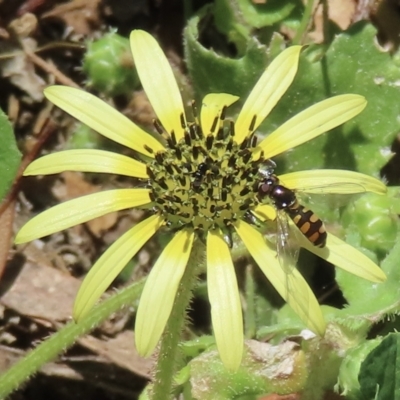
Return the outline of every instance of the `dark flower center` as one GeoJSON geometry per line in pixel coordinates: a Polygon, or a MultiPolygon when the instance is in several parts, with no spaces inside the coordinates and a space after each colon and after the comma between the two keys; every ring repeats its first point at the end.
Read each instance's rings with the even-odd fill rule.
{"type": "Polygon", "coordinates": [[[254,135],[247,138],[239,145],[234,141],[234,124],[224,125],[219,128],[217,134],[212,134],[218,124],[217,118],[210,132],[205,136],[199,124],[193,123],[188,126],[183,139],[177,142],[173,133],[168,137],[166,151],[157,153],[154,160],[147,167],[154,209],[163,215],[171,228],[176,229],[188,227],[205,232],[211,229],[221,228],[230,230],[232,225],[236,220],[248,217],[251,211],[259,202],[257,195],[260,179],[259,169],[264,165],[266,159],[262,156],[256,160],[253,159],[253,150],[256,146],[257,139],[254,135]]]}

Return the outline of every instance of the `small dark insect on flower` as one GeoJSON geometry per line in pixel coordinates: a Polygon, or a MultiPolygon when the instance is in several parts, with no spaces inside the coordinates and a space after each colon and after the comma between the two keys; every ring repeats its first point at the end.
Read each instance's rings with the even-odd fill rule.
{"type": "Polygon", "coordinates": [[[192,183],[193,189],[195,190],[199,188],[206,174],[209,169],[209,167],[206,162],[205,164],[204,162],[199,164],[197,170],[193,173],[194,179],[194,180],[192,183]]]}

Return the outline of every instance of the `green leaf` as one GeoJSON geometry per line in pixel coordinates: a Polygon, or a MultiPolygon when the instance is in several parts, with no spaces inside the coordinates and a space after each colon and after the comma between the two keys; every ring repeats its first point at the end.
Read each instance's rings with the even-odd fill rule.
{"type": "Polygon", "coordinates": [[[386,318],[387,315],[394,314],[398,314],[400,310],[400,293],[398,289],[398,283],[400,280],[400,270],[399,266],[400,252],[400,238],[398,234],[396,242],[392,250],[381,264],[381,266],[387,276],[387,280],[383,283],[372,283],[359,278],[337,268],[336,271],[336,279],[346,299],[350,303],[347,307],[336,312],[334,319],[342,322],[352,329],[359,329],[360,323],[366,324],[370,326],[386,318]]]}
{"type": "Polygon", "coordinates": [[[255,29],[260,29],[277,23],[288,17],[296,6],[296,1],[284,2],[280,0],[269,0],[264,4],[259,4],[246,0],[216,0],[213,12],[216,28],[227,36],[228,42],[233,42],[236,46],[240,55],[242,55],[255,29]]]}
{"type": "Polygon", "coordinates": [[[261,129],[265,132],[270,132],[293,115],[316,102],[338,94],[353,93],[365,96],[369,105],[359,116],[340,127],[295,149],[281,158],[285,163],[286,171],[316,168],[339,168],[355,170],[371,175],[378,176],[380,170],[387,162],[391,156],[390,147],[400,127],[397,105],[400,101],[400,93],[397,86],[400,81],[400,71],[388,53],[384,53],[377,48],[375,41],[376,29],[370,24],[361,23],[355,25],[349,30],[337,35],[324,56],[321,52],[323,48],[314,46],[304,52],[295,81],[261,129]]]}
{"type": "Polygon", "coordinates": [[[400,335],[397,333],[388,335],[367,357],[361,366],[359,377],[359,381],[362,393],[365,399],[388,400],[400,400],[400,335]]]}
{"type": "MultiPolygon", "coordinates": [[[[389,53],[382,52],[376,45],[376,29],[370,24],[355,25],[351,30],[338,36],[327,53],[328,74],[332,81],[332,91],[337,92],[347,91],[364,95],[368,101],[368,106],[357,119],[357,126],[348,124],[344,131],[347,143],[354,154],[358,170],[371,175],[378,175],[378,171],[384,166],[390,157],[390,147],[400,127],[400,123],[396,106],[400,100],[400,93],[398,87],[400,76],[400,70],[394,63],[389,53]],[[350,58],[351,63],[347,62],[350,58]]],[[[340,151],[331,161],[337,165],[340,161],[340,151]]]]}
{"type": "Polygon", "coordinates": [[[17,147],[12,127],[3,111],[0,109],[0,185],[0,202],[4,197],[11,187],[19,166],[21,158],[21,155],[17,147]]]}
{"type": "MultiPolygon", "coordinates": [[[[288,17],[296,5],[296,1],[287,2],[283,2],[280,0],[270,0],[263,4],[257,4],[254,2],[250,2],[247,0],[223,0],[223,2],[228,4],[230,8],[235,8],[236,14],[236,18],[238,19],[242,18],[249,26],[259,29],[266,26],[270,26],[279,22],[288,17]]],[[[215,4],[221,3],[222,0],[218,0],[215,4]]]]}
{"type": "Polygon", "coordinates": [[[347,397],[345,399],[358,399],[360,394],[360,386],[358,378],[362,362],[364,361],[368,354],[382,342],[381,338],[362,342],[361,344],[348,350],[340,366],[337,385],[340,390],[342,395],[347,397]]]}
{"type": "Polygon", "coordinates": [[[220,93],[222,92],[240,96],[247,95],[261,74],[267,64],[268,56],[266,47],[258,42],[253,36],[249,38],[244,56],[238,59],[233,59],[218,53],[212,49],[208,49],[201,44],[199,40],[199,23],[211,13],[211,7],[206,7],[195,17],[191,19],[184,33],[184,41],[186,62],[194,89],[198,98],[202,99],[207,93],[220,93]]]}

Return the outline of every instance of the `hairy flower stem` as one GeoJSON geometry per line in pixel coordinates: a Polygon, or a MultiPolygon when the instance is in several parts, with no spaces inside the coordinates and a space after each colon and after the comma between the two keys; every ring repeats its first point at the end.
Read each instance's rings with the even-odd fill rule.
{"type": "Polygon", "coordinates": [[[200,241],[196,240],[186,269],[179,286],[173,307],[164,332],[160,342],[160,350],[158,360],[157,368],[153,385],[151,400],[164,400],[172,398],[173,384],[173,378],[179,367],[180,354],[179,353],[179,345],[181,338],[181,333],[187,320],[186,315],[186,311],[189,304],[199,271],[199,265],[201,265],[204,252],[204,247],[200,241]]]}
{"type": "Polygon", "coordinates": [[[247,339],[252,339],[250,338],[256,337],[257,330],[256,301],[256,292],[254,277],[253,267],[250,263],[246,268],[245,273],[245,290],[246,308],[246,312],[244,317],[245,327],[245,335],[247,339]]]}

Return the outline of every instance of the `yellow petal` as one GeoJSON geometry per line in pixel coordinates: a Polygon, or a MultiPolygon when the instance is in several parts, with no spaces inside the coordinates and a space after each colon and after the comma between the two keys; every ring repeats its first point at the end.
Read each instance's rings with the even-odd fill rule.
{"type": "Polygon", "coordinates": [[[258,204],[252,211],[252,212],[258,219],[262,221],[271,220],[275,220],[276,218],[276,210],[273,206],[265,204],[258,204]]]}
{"type": "Polygon", "coordinates": [[[349,120],[359,114],[365,107],[367,103],[363,96],[352,94],[346,94],[333,97],[322,101],[310,107],[296,115],[277,129],[262,141],[257,148],[259,153],[262,149],[266,158],[273,157],[310,140],[321,134],[338,126],[349,120]]]}
{"type": "Polygon", "coordinates": [[[207,279],[208,293],[211,306],[212,323],[217,346],[222,361],[227,369],[235,372],[239,367],[242,359],[243,351],[243,327],[242,312],[236,276],[229,249],[221,234],[213,231],[209,231],[207,237],[207,279]]]}
{"type": "Polygon", "coordinates": [[[222,110],[226,107],[228,107],[238,100],[240,97],[224,93],[210,93],[204,97],[202,104],[201,113],[201,125],[203,133],[206,137],[210,133],[214,134],[218,132],[219,125],[217,125],[211,133],[211,129],[213,127],[215,119],[220,118],[222,110]]]}
{"type": "Polygon", "coordinates": [[[157,215],[153,215],[130,229],[109,247],[92,267],[82,283],[75,299],[73,314],[74,319],[78,321],[85,317],[90,311],[96,302],[107,289],[117,276],[132,258],[160,227],[163,223],[163,219],[157,215]]]}
{"type": "Polygon", "coordinates": [[[309,193],[324,193],[347,194],[351,194],[369,192],[373,192],[379,194],[384,194],[388,191],[384,183],[377,179],[361,173],[344,170],[338,170],[322,169],[320,170],[313,170],[301,171],[280,175],[279,177],[281,184],[290,189],[297,189],[309,193]]]}
{"type": "Polygon", "coordinates": [[[278,55],[267,68],[254,87],[247,99],[238,117],[235,127],[235,140],[240,143],[252,132],[257,128],[275,106],[291,84],[297,71],[301,46],[291,46],[278,55]]]}
{"type": "Polygon", "coordinates": [[[70,150],[62,151],[44,156],[34,161],[28,166],[24,172],[24,176],[37,175],[46,175],[59,173],[65,171],[95,172],[116,174],[146,179],[148,177],[145,164],[126,156],[111,152],[100,150],[89,149],[85,150],[70,150]]]}
{"type": "Polygon", "coordinates": [[[340,268],[357,276],[373,282],[382,282],[386,280],[386,275],[375,263],[362,253],[355,248],[328,232],[326,246],[325,248],[318,248],[312,245],[305,237],[301,245],[311,252],[340,268]]]}
{"type": "Polygon", "coordinates": [[[137,350],[142,356],[147,357],[152,353],[162,334],[172,309],[178,287],[185,270],[190,254],[194,238],[193,231],[182,230],[176,233],[174,237],[166,247],[153,267],[147,279],[140,301],[137,313],[135,327],[135,339],[137,350]]]}
{"type": "Polygon", "coordinates": [[[309,286],[297,269],[293,268],[290,274],[284,271],[276,257],[276,253],[268,247],[262,235],[248,224],[240,220],[235,226],[236,231],[252,256],[271,283],[279,293],[302,320],[309,329],[320,335],[324,334],[326,327],[322,312],[318,303],[314,295],[309,286]]]}
{"type": "Polygon", "coordinates": [[[135,30],[131,32],[130,39],[131,49],[133,57],[141,83],[157,116],[168,133],[174,130],[177,140],[182,139],[184,132],[181,117],[186,124],[183,104],[180,92],[172,70],[166,57],[156,40],[152,36],[146,32],[141,30],[135,30]]]}
{"type": "Polygon", "coordinates": [[[88,221],[111,212],[144,205],[151,202],[148,189],[117,189],[92,194],[80,197],[63,203],[53,207],[41,213],[26,223],[19,231],[15,239],[15,243],[19,244],[43,237],[51,234],[88,221]]]}
{"type": "Polygon", "coordinates": [[[91,94],[82,90],[65,86],[52,86],[45,89],[44,93],[47,99],[83,123],[104,136],[118,143],[128,147],[152,158],[157,151],[164,151],[164,146],[154,138],[135,124],[122,114],[103,101],[91,94]],[[154,153],[148,152],[148,148],[152,149],[154,153]]]}

